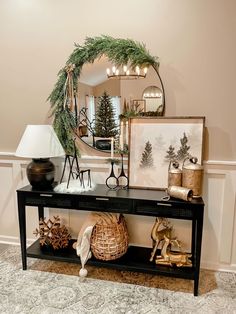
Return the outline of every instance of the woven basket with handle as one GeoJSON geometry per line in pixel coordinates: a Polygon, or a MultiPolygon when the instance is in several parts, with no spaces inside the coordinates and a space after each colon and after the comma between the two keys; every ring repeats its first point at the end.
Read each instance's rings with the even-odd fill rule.
{"type": "Polygon", "coordinates": [[[97,259],[106,261],[118,259],[126,253],[128,248],[128,232],[125,220],[123,215],[119,215],[119,220],[111,220],[107,222],[98,223],[94,226],[90,242],[92,252],[95,258],[97,259]]]}

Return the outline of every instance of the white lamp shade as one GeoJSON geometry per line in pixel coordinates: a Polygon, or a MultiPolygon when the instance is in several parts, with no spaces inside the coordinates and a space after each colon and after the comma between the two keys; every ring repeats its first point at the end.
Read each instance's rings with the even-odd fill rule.
{"type": "Polygon", "coordinates": [[[61,156],[65,155],[65,152],[52,126],[50,125],[27,125],[26,129],[17,148],[15,155],[20,157],[33,158],[47,158],[61,156]]]}

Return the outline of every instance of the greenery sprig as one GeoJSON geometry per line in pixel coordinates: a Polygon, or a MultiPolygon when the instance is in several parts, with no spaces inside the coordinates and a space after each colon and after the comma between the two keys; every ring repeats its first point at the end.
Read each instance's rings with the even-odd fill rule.
{"type": "MultiPolygon", "coordinates": [[[[150,55],[144,44],[130,39],[114,38],[110,36],[103,35],[96,37],[87,37],[85,40],[84,45],[75,44],[75,49],[69,57],[64,67],[58,72],[58,79],[53,90],[49,96],[48,99],[51,105],[51,114],[54,118],[53,125],[56,132],[63,146],[67,153],[72,153],[72,148],[74,133],[74,126],[75,117],[67,112],[66,106],[64,105],[66,101],[65,96],[65,85],[67,81],[67,66],[73,64],[74,66],[72,80],[73,78],[73,86],[77,87],[77,83],[80,76],[83,65],[87,63],[93,63],[95,59],[100,58],[105,55],[114,65],[121,66],[129,64],[131,68],[135,68],[137,65],[141,67],[147,67],[152,66],[158,72],[159,63],[157,58],[150,55]]],[[[73,92],[77,95],[77,89],[73,92]]]]}

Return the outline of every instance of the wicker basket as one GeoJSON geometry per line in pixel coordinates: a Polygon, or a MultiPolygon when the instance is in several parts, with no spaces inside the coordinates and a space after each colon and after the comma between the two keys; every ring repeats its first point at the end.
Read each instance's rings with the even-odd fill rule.
{"type": "Polygon", "coordinates": [[[127,251],[128,247],[128,232],[126,224],[124,217],[121,214],[118,222],[112,222],[108,224],[101,224],[97,223],[94,227],[91,237],[91,250],[93,254],[96,259],[108,261],[117,259],[124,255],[127,251]]]}

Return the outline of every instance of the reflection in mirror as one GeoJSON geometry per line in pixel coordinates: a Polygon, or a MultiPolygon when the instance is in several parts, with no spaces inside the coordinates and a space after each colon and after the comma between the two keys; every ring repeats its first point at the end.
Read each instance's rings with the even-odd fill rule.
{"type": "Polygon", "coordinates": [[[163,103],[162,91],[158,86],[160,82],[155,70],[151,67],[142,69],[137,68],[132,72],[126,68],[120,69],[114,69],[114,65],[109,62],[108,58],[104,56],[98,59],[93,63],[88,63],[83,66],[78,84],[78,88],[79,134],[83,141],[92,147],[107,152],[111,152],[111,138],[114,138],[115,144],[115,149],[127,150],[128,141],[128,124],[127,119],[132,116],[141,115],[148,115],[148,112],[154,112],[155,115],[162,115],[163,103]],[[157,92],[159,97],[157,102],[151,102],[151,98],[146,97],[144,92],[155,85],[158,90],[157,92]],[[107,69],[110,69],[109,74],[107,69]]]}
{"type": "Polygon", "coordinates": [[[159,64],[158,57],[150,55],[144,44],[130,39],[114,38],[107,35],[92,37],[86,37],[84,45],[76,44],[64,67],[58,72],[58,79],[53,89],[48,98],[50,102],[53,119],[53,126],[67,154],[74,154],[74,137],[80,133],[82,138],[87,138],[88,143],[94,147],[96,146],[97,136],[95,128],[98,108],[98,99],[106,92],[112,101],[118,98],[119,102],[117,106],[113,104],[114,115],[118,117],[116,123],[118,127],[130,116],[155,115],[164,115],[165,107],[165,96],[164,87],[159,72],[159,64]],[[147,86],[157,86],[162,90],[163,96],[163,110],[159,112],[155,112],[147,111],[142,92],[147,86]],[[111,76],[107,77],[107,68],[109,68],[111,76]],[[83,119],[78,120],[78,112],[83,119]],[[121,79],[120,70],[124,71],[121,79]],[[118,73],[117,66],[121,68],[118,73]],[[116,69],[111,72],[115,65],[116,69]]]}
{"type": "Polygon", "coordinates": [[[148,86],[148,87],[144,89],[142,97],[145,103],[145,111],[149,111],[156,112],[154,111],[161,112],[162,112],[163,108],[163,94],[161,89],[156,86],[148,86]]]}
{"type": "Polygon", "coordinates": [[[81,76],[78,85],[79,95],[78,99],[79,119],[79,126],[81,139],[90,146],[105,151],[111,151],[111,138],[116,138],[119,133],[119,116],[121,112],[121,102],[119,82],[116,80],[112,81],[107,79],[106,69],[110,64],[105,57],[99,59],[93,64],[87,64],[83,66],[81,76]]]}

